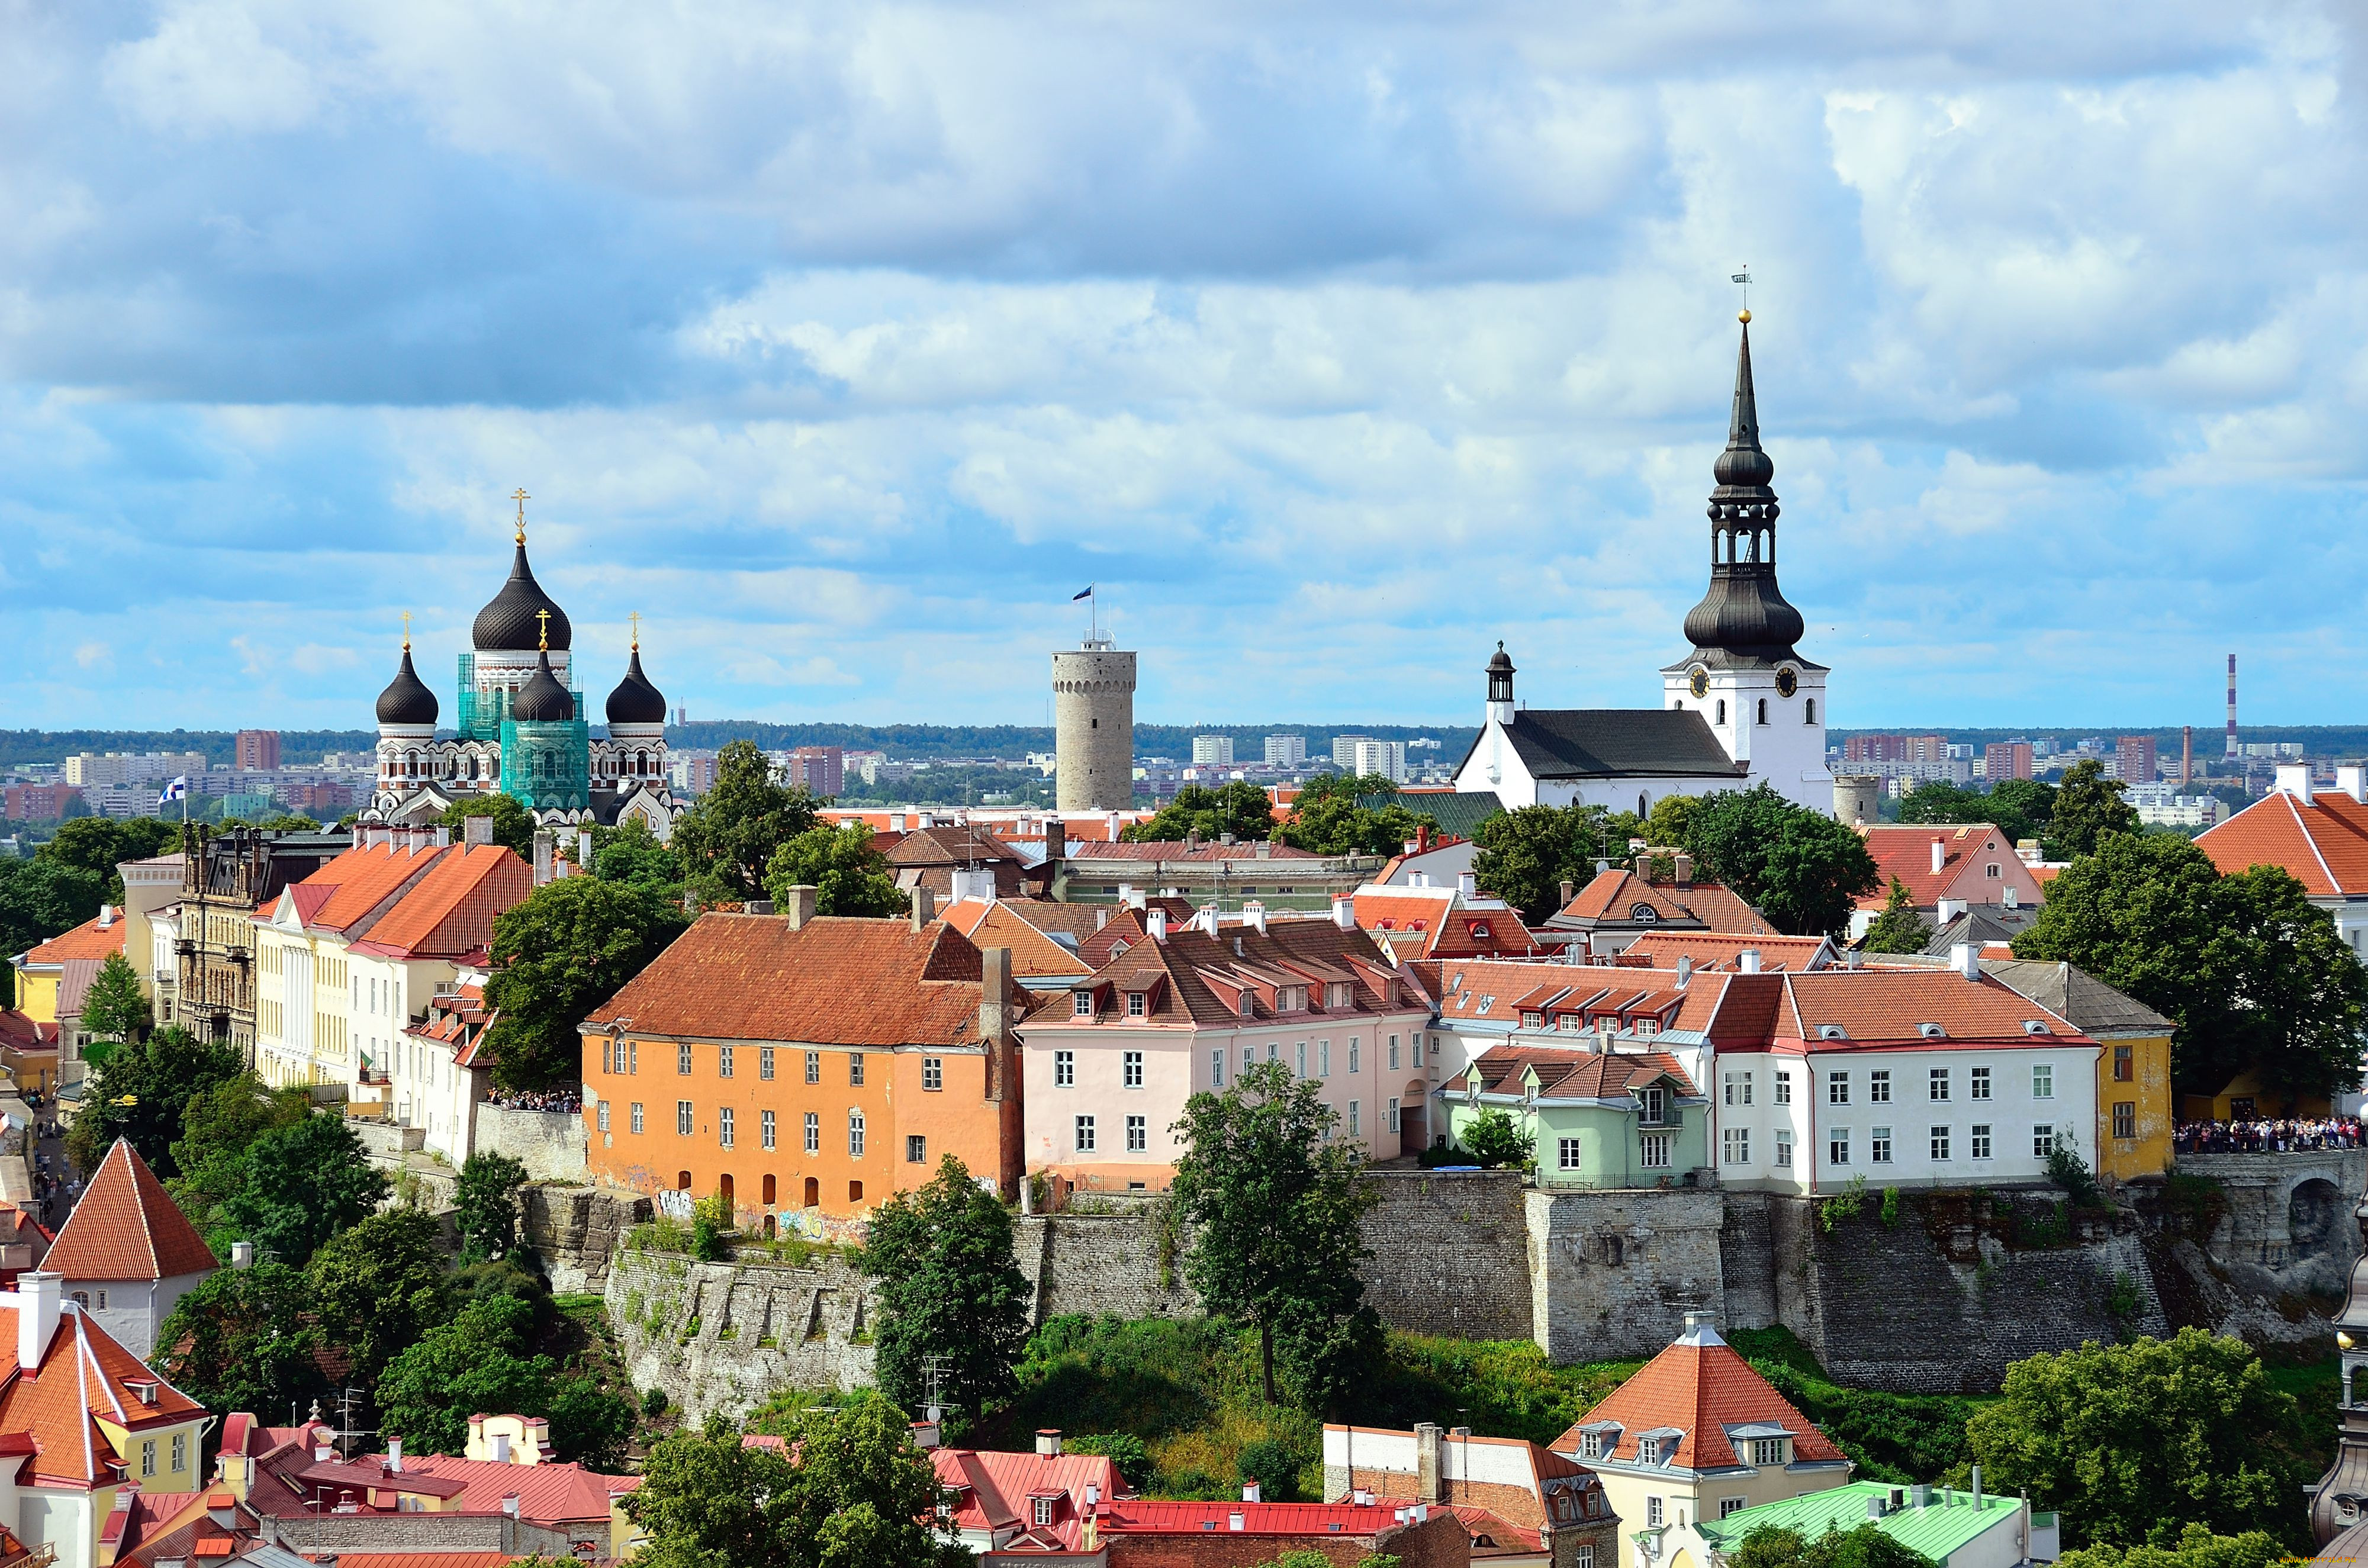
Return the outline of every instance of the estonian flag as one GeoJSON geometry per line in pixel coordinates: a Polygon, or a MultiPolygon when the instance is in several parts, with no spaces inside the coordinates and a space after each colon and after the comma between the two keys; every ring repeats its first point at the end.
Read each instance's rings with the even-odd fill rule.
{"type": "Polygon", "coordinates": [[[186,799],[188,795],[188,783],[187,775],[177,776],[167,783],[160,793],[157,804],[161,806],[174,801],[186,799]]]}
{"type": "Polygon", "coordinates": [[[1094,586],[1090,584],[1087,588],[1073,595],[1072,602],[1087,598],[1094,593],[1094,586]]]}

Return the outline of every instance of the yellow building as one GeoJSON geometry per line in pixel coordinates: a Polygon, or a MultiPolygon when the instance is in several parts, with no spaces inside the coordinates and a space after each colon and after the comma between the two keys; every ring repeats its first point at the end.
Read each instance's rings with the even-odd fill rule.
{"type": "Polygon", "coordinates": [[[1985,961],[1984,969],[2014,990],[2060,1016],[2099,1042],[2097,1108],[2098,1176],[2115,1181],[2164,1175],[2172,1162],[2176,1105],[2171,1078],[2171,1039],[2175,1024],[2112,987],[2067,963],[2032,960],[1985,961]]]}

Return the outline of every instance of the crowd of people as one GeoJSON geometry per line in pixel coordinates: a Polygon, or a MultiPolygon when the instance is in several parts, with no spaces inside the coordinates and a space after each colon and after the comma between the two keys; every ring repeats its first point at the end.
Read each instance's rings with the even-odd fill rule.
{"type": "Polygon", "coordinates": [[[2274,1153],[2313,1150],[2359,1148],[2362,1142],[2362,1125],[2358,1117],[2247,1119],[2179,1123],[2174,1131],[2175,1148],[2180,1153],[2274,1153]]]}
{"type": "Polygon", "coordinates": [[[505,1108],[579,1115],[583,1108],[580,1096],[575,1092],[556,1090],[541,1092],[489,1092],[486,1103],[505,1108]]]}

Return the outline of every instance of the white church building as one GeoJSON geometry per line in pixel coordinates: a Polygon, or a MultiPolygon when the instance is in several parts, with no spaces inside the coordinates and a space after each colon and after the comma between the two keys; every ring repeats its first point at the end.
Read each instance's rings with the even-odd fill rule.
{"type": "Polygon", "coordinates": [[[1751,788],[1764,782],[1796,804],[1830,812],[1834,784],[1826,761],[1826,667],[1800,657],[1794,646],[1805,631],[1802,614],[1782,597],[1776,578],[1777,498],[1770,486],[1774,466],[1760,446],[1745,312],[1728,444],[1716,460],[1710,503],[1712,558],[1709,590],[1684,619],[1691,652],[1662,670],[1665,701],[1659,710],[1537,710],[1516,707],[1512,665],[1501,643],[1487,667],[1486,724],[1454,777],[1459,792],[1496,792],[1507,807],[1583,803],[1644,814],[1663,796],[1751,788]]]}

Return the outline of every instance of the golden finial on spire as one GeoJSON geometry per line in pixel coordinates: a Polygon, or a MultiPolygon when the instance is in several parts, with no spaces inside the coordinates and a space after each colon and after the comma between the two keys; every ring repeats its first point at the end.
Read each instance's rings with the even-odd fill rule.
{"type": "Polygon", "coordinates": [[[520,487],[511,496],[518,505],[516,533],[516,542],[522,546],[526,541],[525,528],[523,516],[523,502],[531,497],[520,487]]]}
{"type": "Polygon", "coordinates": [[[412,617],[409,610],[402,611],[403,631],[402,648],[407,653],[410,649],[411,643],[409,629],[412,617]]]}
{"type": "Polygon", "coordinates": [[[548,652],[548,621],[551,612],[547,609],[540,609],[535,613],[539,623],[539,650],[548,652]]]}
{"type": "Polygon", "coordinates": [[[634,652],[638,652],[638,631],[639,612],[632,612],[629,618],[632,624],[632,647],[634,652]]]}

